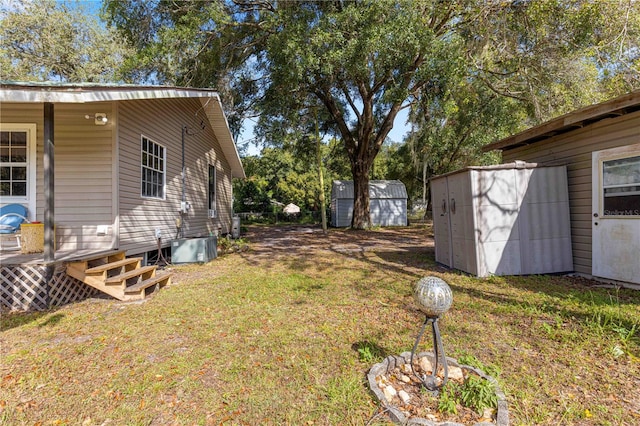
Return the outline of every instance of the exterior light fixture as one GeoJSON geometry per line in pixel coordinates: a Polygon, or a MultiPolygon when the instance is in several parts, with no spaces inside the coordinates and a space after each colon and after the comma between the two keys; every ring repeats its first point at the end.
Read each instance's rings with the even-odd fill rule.
{"type": "Polygon", "coordinates": [[[447,362],[438,326],[438,321],[439,317],[448,311],[451,306],[453,299],[452,291],[447,283],[438,277],[428,276],[420,279],[416,284],[414,290],[414,297],[420,310],[424,313],[426,317],[412,350],[411,357],[411,366],[413,374],[420,379],[424,386],[430,391],[435,393],[446,384],[448,377],[448,369],[447,362]],[[414,355],[425,331],[427,324],[431,324],[433,335],[434,355],[435,361],[432,370],[431,375],[427,377],[426,372],[421,376],[415,372],[413,361],[414,355]],[[436,376],[438,371],[440,360],[444,371],[442,383],[438,385],[436,376]]]}
{"type": "Polygon", "coordinates": [[[107,114],[105,113],[95,113],[94,119],[95,119],[94,123],[97,125],[106,125],[106,124],[108,121],[107,114]]]}

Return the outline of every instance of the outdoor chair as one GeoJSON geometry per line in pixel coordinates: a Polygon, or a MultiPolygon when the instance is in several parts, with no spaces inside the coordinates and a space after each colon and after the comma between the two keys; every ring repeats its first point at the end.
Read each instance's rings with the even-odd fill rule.
{"type": "Polygon", "coordinates": [[[27,208],[19,204],[11,204],[0,207],[0,250],[3,250],[3,243],[5,239],[15,239],[17,245],[17,249],[21,249],[20,232],[20,226],[23,222],[30,223],[26,216],[27,216],[27,208]]]}

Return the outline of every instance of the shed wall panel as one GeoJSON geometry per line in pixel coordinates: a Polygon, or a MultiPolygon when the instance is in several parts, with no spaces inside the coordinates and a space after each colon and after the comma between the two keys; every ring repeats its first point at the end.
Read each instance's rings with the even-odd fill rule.
{"type": "Polygon", "coordinates": [[[591,152],[628,145],[640,142],[640,111],[621,116],[606,119],[585,127],[581,129],[529,145],[503,151],[503,162],[511,162],[521,160],[532,162],[556,164],[567,164],[571,218],[571,231],[573,242],[573,260],[575,271],[586,274],[591,275],[592,254],[590,243],[586,249],[584,242],[577,246],[574,239],[579,236],[587,237],[591,240],[592,181],[591,177],[592,171],[591,152]]]}

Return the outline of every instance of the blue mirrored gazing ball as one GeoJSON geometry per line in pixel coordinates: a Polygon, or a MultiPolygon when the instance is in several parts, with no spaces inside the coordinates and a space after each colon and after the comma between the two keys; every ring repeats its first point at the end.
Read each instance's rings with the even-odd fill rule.
{"type": "Polygon", "coordinates": [[[450,309],[453,299],[452,291],[447,283],[438,277],[428,276],[420,279],[416,284],[414,290],[414,297],[420,310],[430,317],[437,317],[445,313],[450,309]]]}

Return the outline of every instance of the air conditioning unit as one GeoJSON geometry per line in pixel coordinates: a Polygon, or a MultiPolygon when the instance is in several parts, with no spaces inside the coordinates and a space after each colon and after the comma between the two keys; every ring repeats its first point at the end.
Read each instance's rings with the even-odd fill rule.
{"type": "Polygon", "coordinates": [[[193,238],[186,238],[174,240],[171,243],[171,263],[175,264],[188,263],[206,263],[217,257],[217,236],[209,236],[211,237],[193,238]]]}
{"type": "Polygon", "coordinates": [[[209,209],[208,212],[208,218],[216,218],[217,216],[217,211],[214,209],[209,209]]]}

